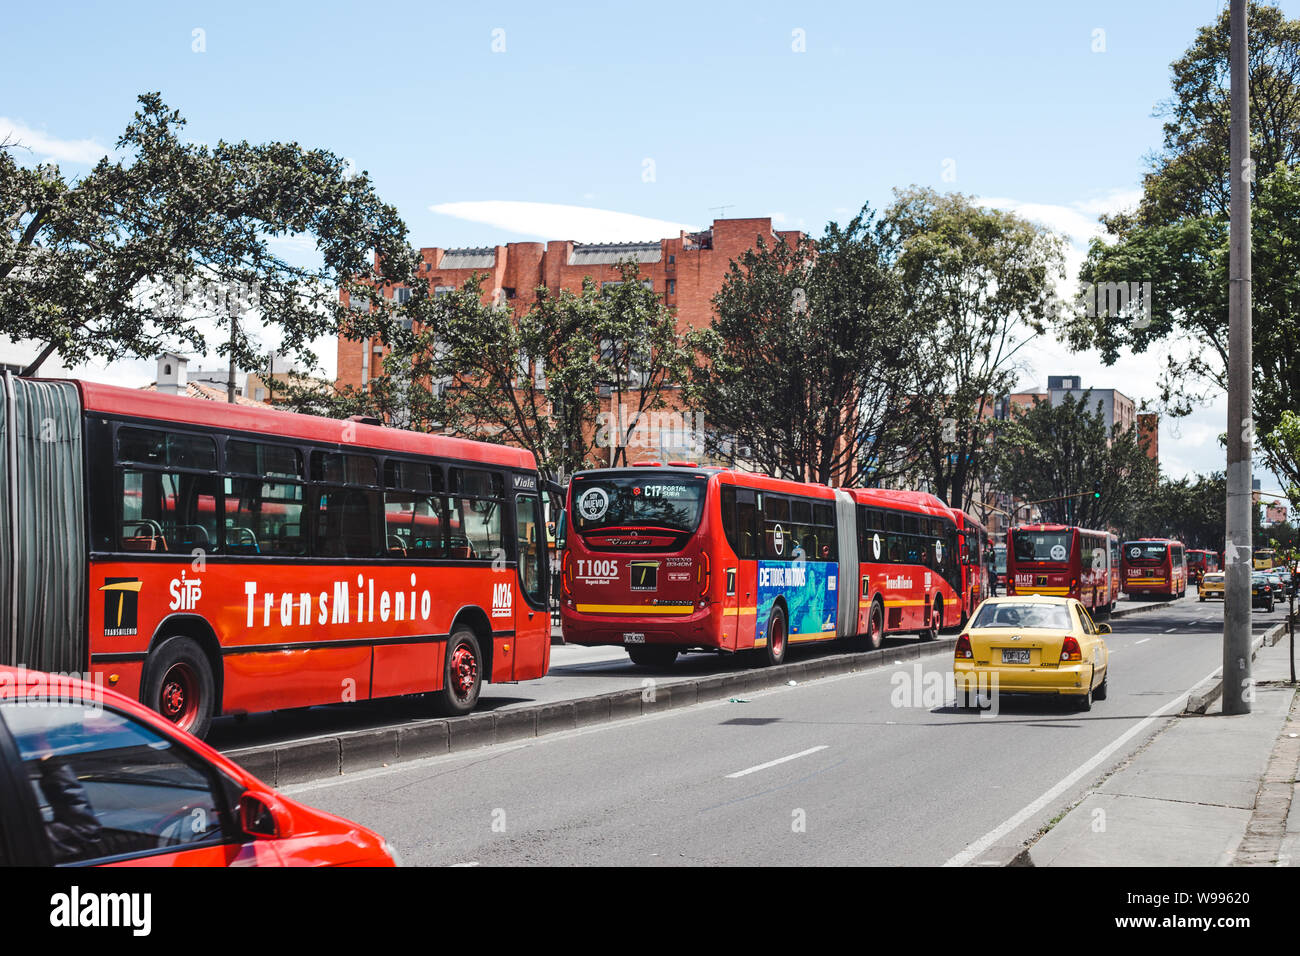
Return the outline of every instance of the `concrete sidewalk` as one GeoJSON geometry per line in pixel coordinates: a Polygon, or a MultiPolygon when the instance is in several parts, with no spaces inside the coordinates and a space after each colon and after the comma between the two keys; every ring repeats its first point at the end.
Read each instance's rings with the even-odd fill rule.
{"type": "Polygon", "coordinates": [[[1257,685],[1251,714],[1222,716],[1221,697],[1211,703],[1203,716],[1189,714],[1175,718],[1123,766],[1108,776],[1017,859],[1036,866],[1170,866],[1289,865],[1300,860],[1300,800],[1294,800],[1300,757],[1300,718],[1295,687],[1290,684],[1290,658],[1286,630],[1274,628],[1258,648],[1252,670],[1257,685]]]}

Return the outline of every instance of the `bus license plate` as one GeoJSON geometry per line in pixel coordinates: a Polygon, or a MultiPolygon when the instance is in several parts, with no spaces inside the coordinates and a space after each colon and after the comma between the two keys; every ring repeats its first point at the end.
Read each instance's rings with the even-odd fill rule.
{"type": "Polygon", "coordinates": [[[637,632],[625,632],[623,635],[623,640],[625,644],[645,644],[645,634],[637,632]]]}
{"type": "Polygon", "coordinates": [[[1030,653],[1028,649],[1002,649],[1002,663],[1013,663],[1028,664],[1030,661],[1030,653]]]}

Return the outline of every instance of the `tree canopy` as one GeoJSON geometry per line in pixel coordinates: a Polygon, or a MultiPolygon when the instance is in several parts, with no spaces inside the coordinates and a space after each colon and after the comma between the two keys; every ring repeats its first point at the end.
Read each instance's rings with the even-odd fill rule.
{"type": "Polygon", "coordinates": [[[343,159],[325,150],[308,150],[295,143],[220,142],[213,147],[183,141],[184,119],[155,93],[139,96],[139,109],[115,145],[119,158],[104,157],[86,176],[69,180],[56,165],[22,166],[18,142],[0,147],[0,208],[7,228],[0,232],[0,309],[8,336],[45,343],[29,374],[53,353],[70,365],[90,359],[151,358],[165,351],[230,355],[241,368],[259,367],[260,346],[249,333],[254,325],[275,330],[281,351],[315,364],[310,342],[345,325],[347,317],[338,300],[339,286],[400,281],[413,274],[415,259],[399,215],[377,197],[366,174],[353,175],[343,159]],[[284,251],[305,240],[317,262],[305,266],[284,251]]]}

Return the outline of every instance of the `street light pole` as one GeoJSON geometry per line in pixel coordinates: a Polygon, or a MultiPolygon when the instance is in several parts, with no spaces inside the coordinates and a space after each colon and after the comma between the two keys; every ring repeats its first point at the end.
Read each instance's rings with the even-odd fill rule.
{"type": "Polygon", "coordinates": [[[1250,713],[1252,701],[1250,647],[1251,636],[1252,502],[1251,486],[1253,429],[1252,411],[1251,242],[1249,127],[1247,0],[1230,0],[1230,65],[1231,107],[1230,146],[1230,256],[1226,542],[1225,595],[1225,620],[1222,664],[1223,682],[1222,710],[1225,715],[1250,713]]]}

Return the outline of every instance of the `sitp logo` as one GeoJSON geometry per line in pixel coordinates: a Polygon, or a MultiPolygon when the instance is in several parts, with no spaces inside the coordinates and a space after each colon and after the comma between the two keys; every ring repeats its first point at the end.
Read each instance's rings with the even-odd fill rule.
{"type": "Polygon", "coordinates": [[[510,617],[512,613],[512,587],[510,582],[503,582],[494,585],[493,590],[492,609],[491,613],[492,617],[510,617]]]}
{"type": "Polygon", "coordinates": [[[105,584],[98,589],[104,593],[104,636],[131,636],[137,634],[138,622],[138,596],[143,584],[138,578],[105,578],[105,584]]]}

